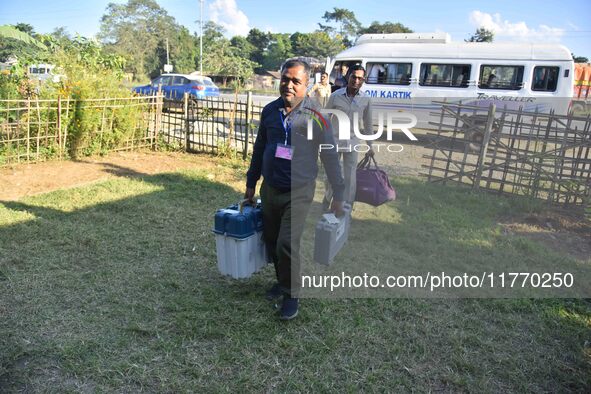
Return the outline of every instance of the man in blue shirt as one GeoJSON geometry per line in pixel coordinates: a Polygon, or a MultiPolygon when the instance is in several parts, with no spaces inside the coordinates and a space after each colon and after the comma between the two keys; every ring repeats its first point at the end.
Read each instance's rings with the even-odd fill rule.
{"type": "Polygon", "coordinates": [[[260,191],[262,203],[264,229],[263,233],[268,252],[275,266],[277,282],[267,293],[267,299],[279,298],[283,294],[280,318],[286,320],[294,318],[298,312],[298,291],[301,286],[299,249],[306,217],[313,199],[318,168],[317,161],[319,153],[334,192],[332,208],[338,217],[343,215],[343,199],[344,185],[332,132],[327,123],[311,122],[313,129],[312,135],[308,135],[308,119],[319,113],[320,107],[316,101],[306,98],[310,68],[307,63],[299,60],[290,60],[285,63],[282,69],[280,84],[280,98],[266,105],[262,111],[260,124],[247,177],[245,197],[252,201],[254,197],[256,184],[262,174],[264,179],[260,191]]]}

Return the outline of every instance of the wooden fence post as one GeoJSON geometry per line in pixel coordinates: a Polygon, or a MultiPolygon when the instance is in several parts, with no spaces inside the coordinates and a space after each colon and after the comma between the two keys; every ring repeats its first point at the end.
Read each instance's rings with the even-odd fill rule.
{"type": "Polygon", "coordinates": [[[153,149],[157,150],[158,146],[158,137],[161,125],[162,118],[163,96],[161,95],[161,91],[159,88],[156,98],[155,104],[154,124],[153,149]]]}
{"type": "Polygon", "coordinates": [[[245,119],[246,127],[245,139],[245,143],[243,151],[243,160],[247,160],[249,142],[251,130],[252,112],[252,92],[248,90],[247,94],[246,109],[246,115],[245,119]]]}
{"type": "Polygon", "coordinates": [[[186,144],[185,148],[186,152],[190,152],[190,137],[189,130],[190,132],[189,111],[189,95],[188,93],[184,93],[184,103],[183,110],[185,122],[185,144],[186,144]]]}
{"type": "MultiPolygon", "coordinates": [[[[26,109],[27,113],[26,117],[27,121],[27,135],[26,139],[27,151],[26,160],[29,161],[30,159],[30,140],[31,136],[30,129],[30,113],[31,111],[30,106],[31,108],[30,98],[28,98],[27,101],[27,107],[26,109]]],[[[20,162],[20,154],[19,156],[17,152],[17,162],[20,162]]]]}
{"type": "Polygon", "coordinates": [[[496,104],[490,104],[487,119],[487,123],[486,123],[484,136],[478,159],[477,166],[476,176],[473,185],[473,189],[478,190],[480,186],[480,182],[482,174],[484,167],[484,163],[492,130],[496,108],[496,104]]]}
{"type": "Polygon", "coordinates": [[[61,96],[58,95],[57,102],[57,114],[56,118],[57,138],[57,143],[59,148],[60,154],[60,159],[64,158],[63,157],[63,152],[61,148],[62,144],[61,143],[61,96]]]}

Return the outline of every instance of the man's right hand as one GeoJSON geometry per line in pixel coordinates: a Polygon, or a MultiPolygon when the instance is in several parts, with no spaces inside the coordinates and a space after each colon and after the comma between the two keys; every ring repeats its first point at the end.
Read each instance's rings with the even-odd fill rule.
{"type": "Polygon", "coordinates": [[[254,197],[255,195],[255,188],[248,188],[247,186],[244,196],[244,198],[246,201],[247,199],[249,204],[254,205],[255,203],[254,197]]]}
{"type": "Polygon", "coordinates": [[[341,217],[345,215],[345,213],[342,201],[337,201],[333,199],[331,206],[331,211],[334,212],[336,217],[341,217]]]}

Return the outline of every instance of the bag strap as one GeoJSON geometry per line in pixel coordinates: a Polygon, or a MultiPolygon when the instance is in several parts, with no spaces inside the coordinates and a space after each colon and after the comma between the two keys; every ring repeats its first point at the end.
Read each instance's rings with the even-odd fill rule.
{"type": "Polygon", "coordinates": [[[357,166],[357,169],[371,169],[373,162],[373,166],[377,169],[379,169],[379,166],[378,166],[374,156],[370,156],[367,152],[364,157],[359,163],[357,166]]]}
{"type": "Polygon", "coordinates": [[[362,160],[358,163],[357,168],[358,169],[363,169],[369,166],[369,158],[367,154],[366,154],[362,160]]]}
{"type": "MultiPolygon", "coordinates": [[[[369,156],[370,162],[373,162],[373,166],[374,165],[376,169],[379,169],[379,166],[378,166],[374,156],[371,156],[367,155],[367,154],[365,155],[369,156]]],[[[370,164],[371,166],[371,163],[370,164]]]]}

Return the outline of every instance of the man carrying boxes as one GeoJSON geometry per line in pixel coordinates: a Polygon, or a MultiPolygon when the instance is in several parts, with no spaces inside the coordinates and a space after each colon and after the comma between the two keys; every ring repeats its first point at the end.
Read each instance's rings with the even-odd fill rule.
{"type": "MultiPolygon", "coordinates": [[[[268,104],[262,111],[260,124],[247,177],[245,198],[254,203],[255,187],[261,175],[265,178],[260,189],[263,217],[263,235],[267,248],[267,252],[275,267],[277,282],[267,293],[268,300],[283,297],[280,313],[281,320],[292,320],[298,313],[298,293],[301,286],[300,267],[300,243],[307,214],[314,196],[315,182],[318,172],[317,160],[320,144],[336,147],[330,128],[323,130],[320,122],[311,122],[313,129],[313,136],[308,136],[308,119],[320,110],[319,103],[305,97],[309,79],[310,67],[306,62],[298,60],[288,60],[282,68],[280,87],[280,98],[268,104]]],[[[344,184],[336,150],[321,149],[320,157],[325,169],[334,194],[331,208],[338,217],[343,215],[343,200],[344,184]]]]}

